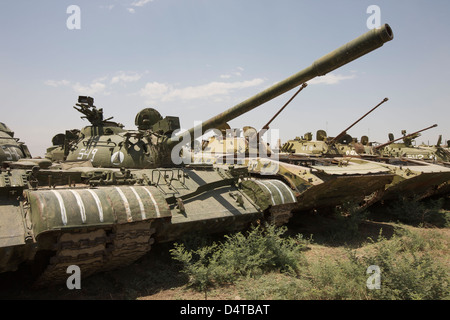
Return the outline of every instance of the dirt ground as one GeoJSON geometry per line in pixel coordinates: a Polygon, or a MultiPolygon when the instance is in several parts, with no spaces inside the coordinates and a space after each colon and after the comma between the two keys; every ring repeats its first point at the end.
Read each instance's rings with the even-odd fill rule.
{"type": "MultiPolygon", "coordinates": [[[[187,287],[188,279],[180,270],[178,265],[171,257],[169,251],[172,247],[172,243],[154,244],[151,251],[145,256],[129,266],[121,269],[94,275],[85,279],[82,278],[81,289],[69,290],[66,285],[57,286],[50,288],[36,290],[30,289],[31,281],[28,270],[22,269],[13,273],[0,274],[0,300],[29,300],[123,300],[205,300],[204,294],[193,290],[187,287]]],[[[387,238],[393,236],[394,224],[389,222],[375,221],[364,221],[360,226],[360,235],[351,243],[343,243],[334,238],[330,239],[327,232],[329,225],[333,223],[333,219],[326,219],[322,217],[309,215],[296,220],[288,225],[288,235],[294,235],[300,233],[307,237],[312,234],[314,241],[305,253],[307,259],[312,261],[332,257],[345,256],[346,248],[359,248],[370,237],[375,240],[382,230],[383,236],[387,238]]],[[[218,289],[212,289],[208,294],[208,299],[217,300],[241,300],[240,289],[235,285],[231,285],[218,289]]],[[[438,229],[446,238],[450,240],[450,228],[438,229]]],[[[428,232],[427,229],[419,229],[423,232],[428,232]]],[[[430,229],[430,233],[437,229],[430,229]]]]}

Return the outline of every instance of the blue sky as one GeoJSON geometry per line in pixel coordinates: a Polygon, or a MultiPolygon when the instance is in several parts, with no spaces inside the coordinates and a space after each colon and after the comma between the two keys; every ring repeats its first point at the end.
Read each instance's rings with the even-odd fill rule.
{"type": "MultiPolygon", "coordinates": [[[[23,1],[1,0],[0,5],[0,91],[2,99],[1,119],[28,145],[33,156],[43,156],[54,135],[67,129],[80,128],[87,124],[72,107],[77,101],[78,95],[89,95],[95,97],[95,105],[104,109],[104,114],[134,130],[135,113],[146,107],[156,108],[164,116],[179,116],[183,128],[193,127],[195,121],[205,120],[250,97],[267,87],[307,67],[315,60],[367,31],[368,6],[379,5],[382,23],[388,23],[393,29],[394,39],[379,49],[335,71],[319,81],[313,81],[285,110],[272,124],[270,128],[279,129],[281,141],[325,128],[330,136],[336,135],[386,97],[390,100],[349,131],[352,136],[368,135],[372,141],[386,142],[390,131],[398,138],[402,129],[413,132],[437,123],[438,127],[423,133],[418,142],[435,142],[441,133],[446,140],[450,139],[449,119],[450,31],[450,2],[446,0],[421,1],[415,0],[344,0],[340,1],[322,0],[312,1],[290,0],[271,1],[261,0],[181,0],[23,1]],[[70,30],[65,23],[72,14],[65,12],[71,4],[80,7],[80,29],[70,30]]],[[[291,91],[230,122],[231,127],[255,126],[259,130],[295,91],[291,91]]]]}

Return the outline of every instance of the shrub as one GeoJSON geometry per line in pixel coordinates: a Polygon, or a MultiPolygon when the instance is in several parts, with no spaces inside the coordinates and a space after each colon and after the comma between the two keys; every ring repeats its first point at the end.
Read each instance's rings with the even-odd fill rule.
{"type": "Polygon", "coordinates": [[[293,238],[283,238],[282,236],[286,231],[287,227],[277,227],[273,225],[268,225],[264,228],[258,226],[254,227],[245,235],[240,232],[230,236],[225,236],[225,242],[201,247],[199,249],[187,250],[183,244],[176,244],[171,252],[174,259],[181,262],[183,266],[181,271],[189,276],[191,286],[200,291],[205,291],[215,284],[231,283],[241,276],[256,276],[272,270],[283,271],[294,273],[298,272],[300,264],[303,260],[301,251],[305,249],[309,241],[298,235],[293,238]]]}
{"type": "Polygon", "coordinates": [[[301,265],[301,271],[295,276],[286,274],[282,275],[271,274],[262,276],[262,281],[253,286],[245,285],[244,290],[247,299],[309,299],[340,300],[344,299],[361,300],[371,299],[392,300],[442,300],[450,298],[449,289],[449,278],[446,267],[440,262],[432,257],[428,250],[439,249],[445,249],[434,238],[427,239],[414,232],[398,231],[390,241],[380,236],[377,242],[373,243],[373,251],[363,256],[357,255],[355,250],[347,250],[346,258],[337,260],[333,257],[301,265]],[[381,289],[367,289],[366,282],[369,276],[366,272],[371,264],[380,267],[381,289]]]}
{"type": "Polygon", "coordinates": [[[417,233],[400,231],[389,241],[381,237],[377,244],[376,253],[370,256],[365,257],[361,262],[367,265],[376,265],[380,267],[381,273],[381,290],[370,290],[369,296],[374,299],[403,300],[425,300],[446,299],[449,295],[449,278],[445,267],[433,258],[428,251],[431,248],[436,248],[437,244],[433,239],[426,239],[422,237],[417,233]]]}

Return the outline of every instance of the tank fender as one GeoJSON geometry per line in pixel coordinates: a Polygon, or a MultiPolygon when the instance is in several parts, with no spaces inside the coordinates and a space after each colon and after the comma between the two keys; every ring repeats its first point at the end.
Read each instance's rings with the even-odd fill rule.
{"type": "Polygon", "coordinates": [[[264,210],[272,206],[280,205],[285,204],[296,203],[297,200],[292,189],[288,185],[281,181],[276,179],[250,179],[242,182],[241,185],[245,194],[251,198],[262,210],[264,210]]]}
{"type": "Polygon", "coordinates": [[[35,190],[25,190],[25,196],[27,200],[34,234],[36,238],[42,233],[48,231],[69,228],[79,228],[103,225],[104,226],[160,218],[170,218],[171,214],[168,206],[163,196],[159,190],[151,186],[110,186],[112,187],[35,190]]]}

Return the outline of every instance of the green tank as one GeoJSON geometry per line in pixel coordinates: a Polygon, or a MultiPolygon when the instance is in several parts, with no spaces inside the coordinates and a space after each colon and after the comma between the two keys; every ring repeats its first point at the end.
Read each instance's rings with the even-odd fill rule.
{"type": "MultiPolygon", "coordinates": [[[[362,173],[364,167],[385,171],[386,170],[394,176],[393,180],[377,191],[375,197],[371,197],[371,204],[378,201],[395,200],[401,197],[414,197],[423,199],[432,196],[448,194],[449,174],[448,167],[449,155],[444,148],[436,146],[432,148],[416,147],[412,145],[412,141],[419,136],[421,132],[436,127],[435,125],[407,135],[405,130],[401,138],[394,139],[393,135],[389,134],[390,141],[380,145],[373,145],[367,136],[363,136],[360,141],[350,136],[347,131],[382,104],[389,100],[386,98],[334,138],[327,137],[326,131],[319,130],[316,135],[316,140],[312,140],[312,134],[308,133],[303,137],[290,140],[283,144],[280,151],[280,160],[293,164],[304,164],[309,162],[326,163],[320,159],[325,159],[329,162],[359,164],[353,168],[361,167],[361,175],[367,177],[369,173],[362,173]],[[395,143],[401,139],[403,143],[395,143]]],[[[346,175],[346,168],[342,167],[336,171],[346,175]]],[[[335,170],[328,166],[322,167],[325,171],[331,172],[335,170]]],[[[341,194],[342,199],[345,199],[345,194],[341,194]]],[[[331,193],[336,196],[340,193],[331,193]]]]}
{"type": "Polygon", "coordinates": [[[402,130],[402,137],[395,139],[392,133],[389,134],[389,141],[381,145],[375,146],[373,149],[376,153],[384,157],[401,157],[411,159],[420,160],[428,162],[445,164],[450,163],[450,153],[442,147],[439,140],[436,145],[431,147],[417,146],[413,145],[413,141],[419,137],[421,132],[437,127],[437,123],[433,125],[410,134],[406,134],[406,130],[402,130]],[[397,141],[404,140],[401,142],[397,141]]]}
{"type": "Polygon", "coordinates": [[[80,266],[82,277],[131,264],[148,252],[153,242],[171,241],[196,231],[219,232],[241,229],[258,220],[265,219],[281,224],[285,222],[297,200],[292,187],[275,176],[258,179],[250,175],[247,165],[216,165],[178,163],[186,141],[193,141],[197,133],[202,134],[208,129],[215,128],[315,77],[323,75],[382,46],[394,37],[388,24],[378,29],[374,29],[318,60],[309,67],[288,78],[197,126],[177,136],[171,135],[180,125],[177,117],[163,117],[153,109],[144,109],[136,117],[137,130],[126,130],[118,123],[103,118],[103,110],[95,108],[93,98],[81,96],[75,108],[84,114],[90,124],[78,132],[74,131],[55,137],[46,161],[16,168],[14,162],[2,169],[0,176],[0,272],[13,271],[26,262],[41,270],[35,284],[41,286],[66,282],[67,268],[72,265],[80,266]]]}
{"type": "Polygon", "coordinates": [[[18,140],[20,139],[14,138],[14,132],[4,123],[0,122],[0,164],[9,161],[16,161],[20,159],[32,158],[27,146],[23,143],[18,140]]]}
{"type": "MultiPolygon", "coordinates": [[[[330,143],[325,139],[318,141],[311,141],[311,149],[307,149],[305,153],[277,153],[271,150],[266,143],[262,140],[260,132],[251,127],[244,127],[240,136],[234,133],[238,130],[230,130],[228,125],[228,130],[222,130],[222,133],[203,142],[201,152],[193,152],[193,157],[197,162],[210,163],[225,162],[230,163],[231,158],[236,164],[240,160],[247,165],[251,174],[258,177],[263,177],[263,173],[271,172],[289,185],[295,192],[297,203],[294,207],[295,212],[303,211],[328,212],[338,206],[350,201],[360,205],[361,209],[366,208],[373,203],[384,190],[385,186],[391,183],[394,177],[388,168],[359,159],[342,158],[340,151],[343,144],[335,142],[330,143]],[[327,152],[315,153],[312,147],[319,147],[320,143],[327,148],[327,152]],[[274,153],[275,157],[267,159],[266,154],[270,155],[274,153]],[[262,150],[262,156],[258,152],[262,150]],[[255,140],[252,144],[251,138],[255,140]]],[[[267,129],[274,116],[262,129],[267,129]]],[[[300,142],[304,147],[306,142],[300,142]]],[[[281,110],[286,107],[286,103],[281,110]]]]}
{"type": "MultiPolygon", "coordinates": [[[[442,135],[440,135],[436,144],[434,145],[426,145],[422,144],[417,147],[417,148],[429,151],[433,153],[434,157],[430,157],[430,161],[434,161],[435,162],[440,163],[446,166],[450,166],[450,149],[447,147],[442,145],[442,135]]],[[[450,143],[450,141],[447,142],[450,143]]]]}
{"type": "Polygon", "coordinates": [[[356,156],[362,154],[371,154],[371,148],[368,136],[362,136],[359,142],[357,138],[354,138],[347,133],[351,128],[388,100],[388,98],[384,98],[382,101],[340,133],[335,137],[328,137],[326,131],[322,130],[317,131],[315,140],[311,139],[313,138],[312,133],[308,132],[304,136],[289,140],[282,145],[280,149],[280,158],[286,162],[295,161],[299,158],[307,156],[312,157],[328,157],[351,156],[356,156]]]}
{"type": "Polygon", "coordinates": [[[370,158],[385,167],[389,167],[396,176],[392,183],[386,186],[386,191],[383,200],[394,200],[400,197],[414,197],[422,199],[434,196],[446,196],[450,191],[450,153],[440,146],[440,140],[434,147],[417,147],[412,144],[413,140],[420,136],[421,132],[437,127],[437,123],[433,125],[410,134],[406,134],[406,129],[402,131],[402,137],[395,139],[393,134],[389,134],[389,141],[383,144],[372,147],[371,154],[377,156],[370,158]],[[396,142],[402,140],[404,142],[396,142]]]}

